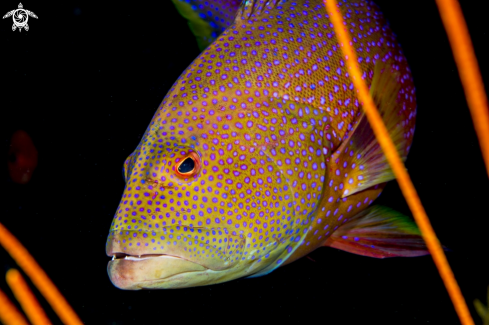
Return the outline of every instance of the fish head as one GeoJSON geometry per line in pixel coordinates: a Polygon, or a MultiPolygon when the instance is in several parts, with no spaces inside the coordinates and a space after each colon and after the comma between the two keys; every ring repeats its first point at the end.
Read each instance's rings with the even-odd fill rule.
{"type": "MultiPolygon", "coordinates": [[[[165,101],[157,112],[137,149],[129,156],[124,165],[126,185],[120,204],[113,220],[107,241],[106,254],[113,258],[108,265],[108,273],[113,284],[119,288],[135,290],[145,288],[161,289],[190,287],[217,283],[255,274],[275,263],[279,264],[284,253],[288,250],[287,242],[296,226],[293,201],[294,191],[287,181],[276,157],[277,153],[273,146],[267,146],[263,140],[264,132],[257,128],[269,114],[266,110],[242,111],[226,102],[200,103],[196,105],[187,105],[177,99],[185,95],[175,94],[176,100],[165,101]],[[261,143],[256,137],[261,132],[261,143]]],[[[225,102],[226,96],[221,96],[225,102]]]]}

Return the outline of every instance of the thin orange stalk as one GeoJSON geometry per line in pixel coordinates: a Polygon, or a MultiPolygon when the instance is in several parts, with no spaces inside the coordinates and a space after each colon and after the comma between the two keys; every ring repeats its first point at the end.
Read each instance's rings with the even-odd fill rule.
{"type": "Polygon", "coordinates": [[[439,9],[441,17],[451,45],[455,60],[468,104],[476,133],[478,137],[481,150],[486,166],[486,170],[489,176],[489,116],[488,103],[477,61],[467,27],[459,3],[455,0],[435,0],[439,9]]]}
{"type": "Polygon", "coordinates": [[[28,325],[27,321],[24,317],[11,301],[8,298],[3,291],[0,290],[0,323],[7,325],[28,325]]]}
{"type": "Polygon", "coordinates": [[[355,87],[358,91],[358,95],[363,104],[363,108],[376,137],[397,179],[403,194],[413,214],[415,220],[419,228],[426,243],[428,249],[432,256],[462,324],[467,325],[472,325],[474,324],[462,294],[451,269],[441,246],[436,236],[415,189],[390,137],[381,117],[376,108],[372,98],[369,94],[369,90],[362,78],[361,72],[357,64],[357,57],[351,45],[351,39],[347,31],[337,4],[336,0],[323,0],[333,25],[343,52],[346,58],[346,63],[355,87]]]}
{"type": "Polygon", "coordinates": [[[42,308],[34,295],[18,270],[14,269],[8,269],[6,276],[6,282],[10,287],[15,297],[20,304],[26,315],[33,325],[39,325],[52,324],[42,308]]]}
{"type": "Polygon", "coordinates": [[[49,278],[42,268],[41,268],[30,254],[16,238],[0,223],[0,243],[30,278],[35,286],[36,286],[60,318],[63,323],[71,325],[72,324],[83,324],[69,304],[49,278]]]}

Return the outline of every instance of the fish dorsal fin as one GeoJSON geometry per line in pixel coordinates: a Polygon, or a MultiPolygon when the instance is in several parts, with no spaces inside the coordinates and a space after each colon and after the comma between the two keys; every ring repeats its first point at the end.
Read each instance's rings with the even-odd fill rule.
{"type": "Polygon", "coordinates": [[[408,217],[386,207],[380,206],[372,206],[361,212],[337,229],[328,239],[324,245],[360,255],[378,258],[395,257],[409,257],[420,256],[429,254],[419,230],[414,222],[408,217]]]}
{"type": "Polygon", "coordinates": [[[243,0],[238,10],[235,21],[238,22],[241,20],[246,21],[255,18],[259,16],[263,13],[276,7],[280,3],[287,1],[285,0],[243,0]]]}
{"type": "MultiPolygon", "coordinates": [[[[334,153],[331,158],[347,175],[347,180],[344,185],[344,190],[342,197],[348,196],[374,186],[394,179],[394,175],[366,117],[364,112],[359,121],[334,153]]],[[[394,67],[392,58],[380,57],[375,64],[373,80],[370,89],[370,93],[388,130],[389,134],[403,161],[405,161],[407,154],[403,123],[402,103],[398,98],[401,85],[399,74],[394,67]]]]}
{"type": "Polygon", "coordinates": [[[235,17],[240,5],[240,0],[234,0],[222,1],[218,0],[171,0],[181,16],[187,19],[189,27],[196,39],[199,47],[201,51],[208,47],[225,29],[233,24],[235,17]]]}
{"type": "Polygon", "coordinates": [[[206,48],[227,28],[231,26],[234,22],[245,21],[259,16],[263,13],[274,8],[280,3],[287,0],[229,0],[225,1],[219,0],[172,0],[173,3],[180,15],[185,18],[188,22],[189,27],[196,39],[200,50],[202,51],[206,48]]]}

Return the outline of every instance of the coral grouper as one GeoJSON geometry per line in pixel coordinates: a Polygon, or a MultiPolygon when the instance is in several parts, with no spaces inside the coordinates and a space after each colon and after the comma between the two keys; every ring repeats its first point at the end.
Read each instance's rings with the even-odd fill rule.
{"type": "MultiPolygon", "coordinates": [[[[126,187],[112,223],[105,250],[112,259],[107,267],[112,284],[122,289],[177,288],[207,285],[244,277],[264,275],[307,254],[321,246],[328,246],[358,254],[380,258],[398,256],[418,256],[428,254],[417,227],[409,218],[387,208],[371,205],[393,175],[367,121],[348,73],[334,29],[321,0],[247,0],[238,5],[231,1],[174,1],[176,7],[189,21],[194,33],[216,38],[182,74],[161,103],[136,150],[129,156],[124,164],[126,187]],[[212,31],[228,26],[220,35],[212,31]]],[[[376,6],[371,1],[351,0],[338,3],[352,38],[364,79],[402,158],[406,158],[413,136],[416,111],[416,103],[413,82],[406,60],[392,32],[376,6]]]]}

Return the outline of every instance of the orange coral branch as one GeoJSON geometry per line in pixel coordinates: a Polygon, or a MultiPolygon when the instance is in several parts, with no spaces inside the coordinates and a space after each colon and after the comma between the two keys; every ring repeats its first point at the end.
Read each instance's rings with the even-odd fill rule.
{"type": "Polygon", "coordinates": [[[52,324],[32,292],[23,278],[19,271],[15,269],[8,269],[6,276],[6,280],[12,291],[15,297],[18,301],[26,314],[31,323],[35,325],[39,325],[52,324]]]}
{"type": "Polygon", "coordinates": [[[436,265],[454,305],[456,311],[463,325],[474,324],[462,294],[451,269],[441,246],[436,236],[415,189],[390,137],[381,117],[376,108],[372,98],[370,97],[368,88],[361,76],[360,70],[357,64],[357,57],[351,45],[351,39],[347,31],[337,4],[335,0],[323,0],[327,11],[334,26],[335,31],[346,59],[346,63],[359,97],[362,102],[365,113],[377,139],[397,179],[403,194],[412,212],[416,222],[422,233],[423,237],[436,265]]]}
{"type": "Polygon", "coordinates": [[[63,323],[68,324],[83,324],[74,311],[56,287],[30,254],[16,238],[0,223],[0,243],[30,278],[35,286],[36,286],[60,318],[63,323]]]}
{"type": "Polygon", "coordinates": [[[0,290],[0,323],[7,325],[28,325],[28,323],[24,317],[15,306],[8,298],[3,291],[0,290]]]}
{"type": "Polygon", "coordinates": [[[488,103],[477,61],[468,31],[459,3],[455,0],[436,0],[444,26],[447,32],[463,87],[479,142],[486,167],[486,170],[489,176],[489,116],[488,103]]]}

